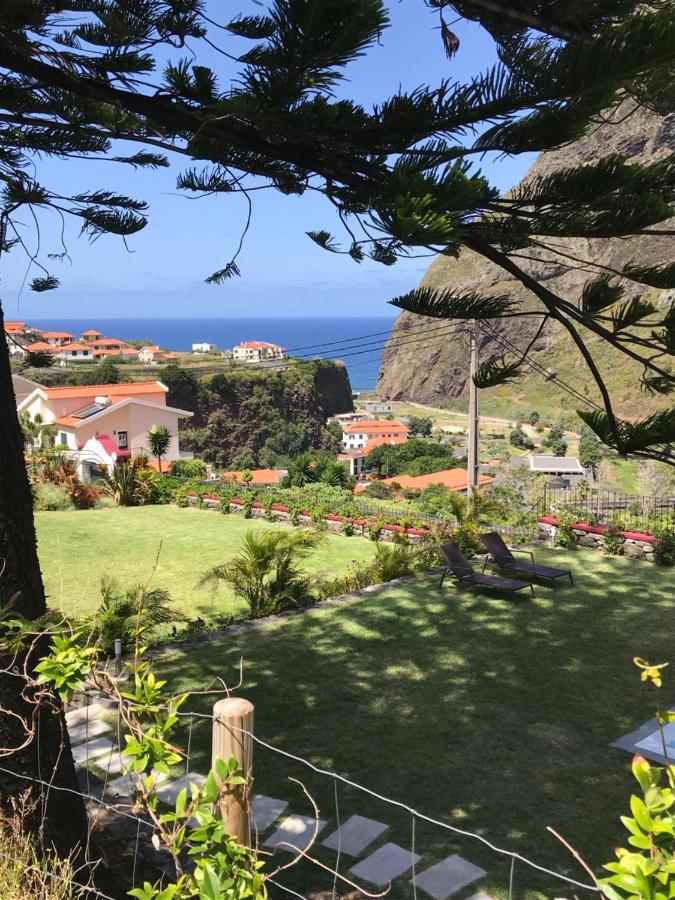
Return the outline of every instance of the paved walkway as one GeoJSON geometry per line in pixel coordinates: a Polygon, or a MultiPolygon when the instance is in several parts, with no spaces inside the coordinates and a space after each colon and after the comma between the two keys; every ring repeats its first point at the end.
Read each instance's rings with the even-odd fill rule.
{"type": "MultiPolygon", "coordinates": [[[[410,849],[386,840],[389,825],[360,815],[352,815],[337,828],[330,829],[328,821],[289,812],[288,801],[258,794],[252,800],[252,818],[255,829],[263,845],[281,852],[293,853],[306,848],[314,839],[324,847],[335,852],[343,862],[349,857],[349,874],[356,880],[378,888],[385,888],[395,879],[406,878],[418,888],[434,900],[446,900],[483,878],[487,872],[455,853],[430,866],[425,863],[424,853],[412,854],[410,849]]],[[[115,710],[113,701],[96,701],[87,706],[68,712],[66,716],[76,767],[102,774],[106,791],[113,797],[123,798],[131,796],[136,775],[123,773],[124,759],[121,755],[117,731],[107,720],[115,710]]],[[[158,796],[161,802],[174,806],[179,791],[191,783],[201,786],[206,779],[202,773],[189,772],[175,779],[157,774],[158,796]]],[[[492,900],[487,894],[478,891],[468,900],[492,900]]]]}

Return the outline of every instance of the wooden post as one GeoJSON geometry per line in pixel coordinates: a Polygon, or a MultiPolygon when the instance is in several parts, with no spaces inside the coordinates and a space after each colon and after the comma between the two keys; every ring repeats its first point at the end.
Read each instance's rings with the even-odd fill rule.
{"type": "Polygon", "coordinates": [[[240,773],[247,783],[222,792],[219,803],[221,816],[226,825],[228,833],[237,839],[243,845],[250,846],[250,788],[252,780],[252,758],[253,742],[249,732],[253,733],[254,705],[244,698],[225,698],[215,703],[213,709],[212,752],[212,767],[217,758],[227,761],[233,757],[238,761],[240,773]]]}

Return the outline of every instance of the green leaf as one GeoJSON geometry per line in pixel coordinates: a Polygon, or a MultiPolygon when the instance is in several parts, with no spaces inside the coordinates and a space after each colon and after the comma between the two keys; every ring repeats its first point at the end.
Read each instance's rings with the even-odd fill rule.
{"type": "Polygon", "coordinates": [[[205,279],[205,282],[211,284],[219,284],[228,279],[240,276],[240,270],[234,261],[230,261],[224,268],[213,273],[205,279]]]}
{"type": "Polygon", "coordinates": [[[333,236],[330,232],[323,230],[317,231],[307,231],[306,233],[317,245],[330,252],[339,252],[339,245],[335,241],[333,236]]]}
{"type": "Polygon", "coordinates": [[[419,315],[444,319],[487,319],[505,316],[515,308],[516,302],[507,295],[482,295],[475,292],[458,292],[451,289],[437,289],[426,287],[421,287],[390,301],[391,305],[419,315]]]}
{"type": "Polygon", "coordinates": [[[613,304],[620,300],[624,292],[623,288],[617,284],[609,284],[609,275],[602,275],[597,278],[586,283],[582,291],[581,307],[584,315],[592,317],[613,304]]]}
{"type": "Polygon", "coordinates": [[[643,800],[634,795],[631,797],[630,804],[632,813],[639,826],[648,832],[651,831],[653,825],[653,821],[647,810],[643,800]]]}
{"type": "Polygon", "coordinates": [[[37,292],[43,292],[55,289],[59,287],[60,283],[56,276],[48,275],[43,277],[37,277],[33,279],[30,284],[30,290],[37,292]]]}

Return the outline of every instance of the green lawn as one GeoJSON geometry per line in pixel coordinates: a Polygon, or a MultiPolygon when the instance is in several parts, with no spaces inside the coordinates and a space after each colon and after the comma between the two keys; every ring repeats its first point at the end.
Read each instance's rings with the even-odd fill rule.
{"type": "MultiPolygon", "coordinates": [[[[572,567],[577,587],[537,588],[535,600],[516,604],[476,594],[424,579],[352,602],[161,657],[158,668],[176,690],[205,687],[215,675],[234,682],[240,657],[244,660],[245,681],[240,693],[255,702],[257,736],[440,819],[480,833],[494,842],[585,881],[584,872],[545,829],[552,824],[595,867],[608,860],[623,834],[617,817],[627,811],[631,782],[628,753],[610,748],[609,743],[651,717],[655,703],[653,691],[640,683],[633,656],[674,663],[672,638],[675,604],[673,572],[618,558],[538,549],[539,560],[572,567]]],[[[331,833],[336,822],[333,782],[269,751],[255,747],[256,791],[292,799],[294,811],[310,813],[309,803],[288,776],[299,777],[317,801],[331,833]]],[[[457,837],[417,820],[416,849],[424,858],[417,871],[455,851],[490,872],[481,887],[497,898],[507,898],[510,863],[473,839],[457,837]]],[[[384,839],[411,846],[411,816],[342,785],[337,795],[341,820],[357,812],[392,824],[384,839]]],[[[580,891],[517,863],[513,874],[515,898],[585,896],[580,891]]],[[[193,767],[206,771],[211,742],[210,722],[197,719],[190,740],[193,767]]],[[[331,883],[305,865],[279,876],[284,883],[303,891],[331,883]]],[[[407,879],[398,879],[390,895],[395,898],[413,896],[407,879]]],[[[210,713],[212,698],[192,698],[185,708],[210,713]]],[[[327,861],[334,858],[320,847],[316,852],[327,861]]],[[[673,697],[672,675],[664,694],[673,697]]]]}
{"type": "MultiPolygon", "coordinates": [[[[224,515],[211,511],[171,506],[149,506],[145,507],[37,513],[38,550],[49,604],[71,614],[92,612],[100,602],[99,587],[102,576],[115,576],[123,586],[144,581],[150,576],[161,543],[158,569],[152,582],[156,586],[168,589],[177,605],[187,616],[215,617],[220,614],[246,611],[245,605],[235,599],[228,587],[197,587],[196,583],[205,570],[234,556],[247,529],[290,527],[224,515]]],[[[315,574],[329,575],[344,572],[353,559],[363,563],[374,554],[374,545],[367,539],[330,534],[320,548],[307,559],[307,569],[315,574]]]]}

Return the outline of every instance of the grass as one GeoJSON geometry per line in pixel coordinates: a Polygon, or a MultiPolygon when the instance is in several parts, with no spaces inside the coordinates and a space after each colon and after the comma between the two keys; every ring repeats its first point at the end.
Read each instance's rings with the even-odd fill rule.
{"type": "MultiPolygon", "coordinates": [[[[611,748],[609,743],[651,717],[657,700],[652,689],[641,684],[632,660],[638,654],[656,662],[672,659],[672,624],[675,605],[673,571],[583,551],[573,553],[540,549],[538,560],[572,568],[577,587],[537,588],[535,600],[514,604],[447,584],[440,592],[435,581],[423,579],[347,604],[321,610],[185,651],[174,651],[158,660],[158,669],[176,691],[201,688],[217,675],[233,683],[240,658],[244,660],[244,684],[240,692],[256,704],[257,736],[458,827],[475,831],[502,847],[515,850],[545,866],[587,881],[584,871],[545,829],[551,824],[598,870],[624,836],[618,817],[626,812],[633,787],[627,753],[611,748]]],[[[334,783],[271,751],[255,747],[256,791],[291,799],[293,811],[311,814],[309,803],[288,776],[299,777],[317,801],[329,835],[336,823],[334,783]]],[[[456,851],[490,873],[481,887],[496,899],[509,897],[510,862],[473,839],[459,837],[416,819],[415,848],[424,857],[418,871],[456,851]]],[[[411,847],[411,815],[342,785],[336,791],[341,820],[355,812],[391,824],[384,838],[411,847]]],[[[518,862],[513,872],[515,898],[582,896],[586,894],[518,862]]],[[[195,718],[190,740],[192,768],[202,772],[208,768],[211,742],[210,721],[195,718]]],[[[331,885],[331,879],[305,864],[280,876],[281,881],[301,892],[331,885]]],[[[410,881],[400,877],[391,890],[392,898],[411,897],[410,881]]],[[[194,697],[185,708],[209,714],[213,698],[194,697]]],[[[335,858],[319,847],[316,855],[329,861],[335,858]]]]}
{"type": "MultiPolygon", "coordinates": [[[[36,513],[38,549],[49,605],[62,608],[67,614],[85,614],[93,611],[100,601],[99,587],[102,576],[115,576],[124,587],[146,580],[150,575],[161,544],[158,570],[152,584],[169,590],[177,607],[189,617],[213,618],[217,615],[247,611],[245,605],[235,598],[228,587],[196,587],[197,582],[205,570],[228,559],[236,553],[246,531],[252,528],[289,528],[257,520],[248,520],[211,511],[169,506],[144,507],[36,513]]],[[[314,574],[330,575],[343,573],[352,561],[365,562],[373,556],[374,544],[362,538],[327,534],[325,543],[307,559],[306,568],[314,574]]]]}

